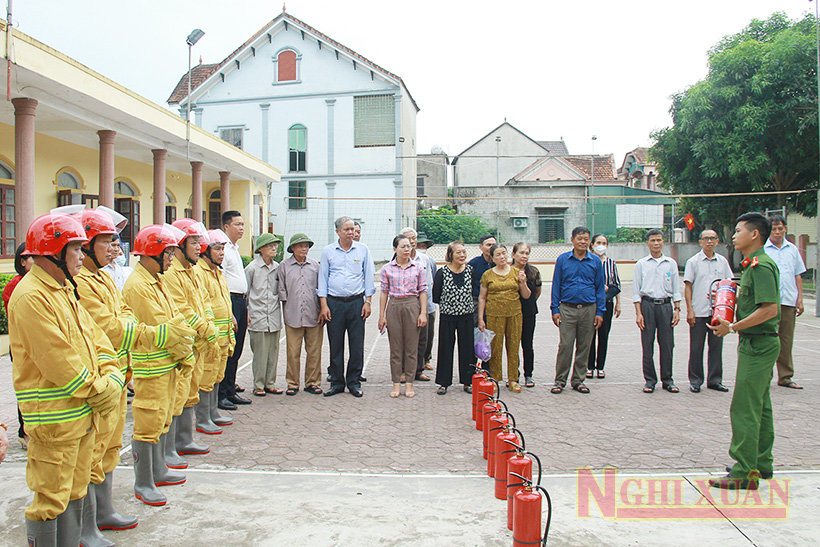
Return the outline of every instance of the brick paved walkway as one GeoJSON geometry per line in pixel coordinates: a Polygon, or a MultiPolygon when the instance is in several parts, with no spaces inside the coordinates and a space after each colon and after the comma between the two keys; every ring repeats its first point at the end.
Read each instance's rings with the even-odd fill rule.
{"type": "MultiPolygon", "coordinates": [[[[469,417],[470,396],[454,386],[446,396],[437,396],[434,383],[417,384],[417,398],[391,400],[387,395],[390,389],[387,336],[378,336],[375,317],[368,320],[365,344],[367,381],[362,400],[345,393],[328,399],[301,391],[295,396],[250,397],[254,403],[233,413],[235,422],[223,435],[200,439],[211,444],[212,452],[203,458],[190,457],[193,467],[297,471],[302,470],[377,473],[483,473],[485,464],[477,449],[478,436],[469,417]]],[[[559,395],[549,394],[558,336],[548,316],[548,287],[545,288],[536,334],[536,387],[515,395],[505,390],[503,396],[527,438],[528,448],[541,456],[547,472],[566,472],[581,466],[615,466],[623,470],[658,470],[719,469],[730,460],[727,455],[730,432],[728,413],[731,395],[705,390],[699,394],[689,393],[686,375],[689,327],[677,327],[674,372],[681,393],[676,395],[659,390],[650,395],[641,393],[640,345],[632,305],[626,305],[620,319],[614,321],[605,380],[587,380],[591,393],[586,396],[569,390],[559,395]]],[[[772,386],[776,431],[775,456],[777,469],[811,469],[820,467],[820,434],[805,426],[820,419],[816,393],[820,371],[820,319],[813,317],[814,302],[810,300],[807,313],[798,320],[795,345],[796,379],[807,388],[801,391],[772,386]]],[[[9,360],[5,357],[0,360],[0,416],[14,430],[16,424],[9,360]]],[[[726,339],[724,383],[733,388],[736,337],[726,339]]],[[[238,373],[240,385],[251,386],[250,366],[238,373]]],[[[9,461],[24,460],[24,453],[13,443],[9,461]]],[[[279,370],[279,387],[284,387],[284,343],[279,370]]],[[[246,346],[243,363],[250,358],[250,350],[246,346]]],[[[325,341],[323,367],[327,362],[327,345],[325,341]]],[[[625,286],[625,297],[630,297],[631,286],[625,286]]]]}

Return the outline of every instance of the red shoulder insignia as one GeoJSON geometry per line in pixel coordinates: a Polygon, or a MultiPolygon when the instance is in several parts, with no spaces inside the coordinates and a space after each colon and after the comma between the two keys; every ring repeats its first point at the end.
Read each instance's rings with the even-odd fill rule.
{"type": "Polygon", "coordinates": [[[754,257],[752,261],[751,262],[751,267],[756,267],[754,266],[758,265],[759,261],[758,257],[754,257]]]}
{"type": "Polygon", "coordinates": [[[741,263],[741,267],[746,268],[750,263],[751,262],[749,258],[747,256],[741,263]]]}

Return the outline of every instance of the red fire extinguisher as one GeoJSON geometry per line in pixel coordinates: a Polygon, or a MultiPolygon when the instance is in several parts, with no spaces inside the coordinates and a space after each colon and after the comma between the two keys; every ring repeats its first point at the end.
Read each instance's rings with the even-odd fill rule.
{"type": "Polygon", "coordinates": [[[488,426],[490,418],[502,414],[497,414],[507,410],[507,405],[499,399],[494,398],[484,403],[482,410],[482,414],[481,419],[483,423],[483,449],[482,451],[484,459],[488,459],[488,436],[490,427],[488,426]]]}
{"type": "Polygon", "coordinates": [[[502,500],[506,500],[507,495],[508,475],[508,461],[515,451],[509,450],[503,450],[507,443],[515,443],[518,439],[519,430],[508,425],[496,435],[496,446],[497,452],[495,460],[494,481],[494,493],[496,498],[502,500]]]}
{"type": "MultiPolygon", "coordinates": [[[[496,385],[495,380],[489,377],[485,377],[478,382],[477,389],[478,394],[476,398],[476,402],[481,399],[494,396],[496,385]]],[[[482,420],[479,419],[479,406],[476,406],[475,416],[476,430],[483,431],[483,425],[482,420]]]]}
{"type": "Polygon", "coordinates": [[[477,414],[477,404],[479,393],[478,387],[478,383],[483,379],[487,377],[487,371],[477,367],[475,367],[476,371],[472,378],[472,418],[475,422],[477,414]]]}
{"type": "Polygon", "coordinates": [[[505,445],[496,445],[498,432],[509,426],[515,427],[515,419],[513,415],[507,411],[502,411],[500,416],[492,416],[488,422],[489,429],[487,438],[488,442],[488,462],[487,473],[490,478],[495,476],[496,457],[505,445]]]}
{"type": "Polygon", "coordinates": [[[508,473],[507,486],[507,525],[509,530],[513,530],[513,523],[514,507],[513,505],[515,489],[521,487],[514,484],[517,482],[516,476],[523,476],[532,481],[532,460],[530,456],[538,463],[538,480],[537,484],[540,484],[542,475],[542,464],[538,456],[525,450],[525,442],[523,434],[519,431],[519,435],[521,438],[521,446],[509,441],[505,441],[515,448],[511,451],[515,453],[507,462],[508,473]]]}
{"type": "Polygon", "coordinates": [[[519,474],[514,475],[524,482],[510,486],[522,486],[514,495],[513,526],[513,547],[526,547],[540,543],[542,547],[546,545],[551,519],[552,506],[550,497],[546,489],[519,474]],[[541,507],[541,496],[542,492],[547,501],[547,515],[545,528],[542,538],[540,529],[542,512],[541,507]]]}
{"type": "Polygon", "coordinates": [[[710,286],[710,301],[713,311],[711,325],[716,326],[720,324],[720,320],[723,319],[731,323],[733,322],[736,302],[738,285],[734,277],[733,279],[715,280],[710,286]],[[712,288],[716,285],[716,289],[712,288]]]}

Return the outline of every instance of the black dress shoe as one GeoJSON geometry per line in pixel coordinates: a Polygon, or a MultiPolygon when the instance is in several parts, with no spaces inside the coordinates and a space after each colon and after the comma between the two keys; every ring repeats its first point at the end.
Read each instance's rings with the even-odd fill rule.
{"type": "Polygon", "coordinates": [[[235,384],[235,392],[240,393],[245,392],[245,388],[242,388],[239,384],[235,384]]]}
{"type": "Polygon", "coordinates": [[[218,408],[224,410],[233,411],[237,410],[237,406],[233,403],[227,398],[223,398],[218,400],[218,408]]]}
{"type": "Polygon", "coordinates": [[[351,388],[348,388],[350,393],[355,397],[360,398],[364,395],[361,389],[353,387],[349,387],[351,388]]]}
{"type": "MultiPolygon", "coordinates": [[[[761,472],[760,474],[760,478],[767,480],[771,479],[773,478],[773,474],[774,473],[770,472],[765,473],[761,472]]],[[[725,469],[727,473],[731,473],[733,466],[726,465],[725,469]]]]}
{"type": "Polygon", "coordinates": [[[721,384],[717,384],[715,385],[711,385],[707,386],[709,390],[710,389],[722,392],[727,392],[730,390],[729,389],[721,384]]]}
{"type": "Polygon", "coordinates": [[[367,382],[367,379],[365,377],[361,376],[359,378],[360,383],[361,382],[367,382]]]}
{"type": "Polygon", "coordinates": [[[709,479],[709,485],[720,489],[735,490],[742,489],[757,490],[759,486],[757,479],[742,479],[734,477],[731,474],[723,477],[714,479],[709,479]]]}
{"type": "Polygon", "coordinates": [[[698,393],[701,392],[701,388],[700,386],[690,385],[690,391],[694,393],[698,393]]]}
{"type": "Polygon", "coordinates": [[[344,392],[344,388],[342,387],[331,387],[331,388],[325,391],[323,395],[325,396],[323,397],[328,397],[344,392]]]}
{"type": "Polygon", "coordinates": [[[244,405],[251,404],[250,400],[238,395],[231,395],[227,397],[227,400],[235,404],[236,405],[244,405]]]}

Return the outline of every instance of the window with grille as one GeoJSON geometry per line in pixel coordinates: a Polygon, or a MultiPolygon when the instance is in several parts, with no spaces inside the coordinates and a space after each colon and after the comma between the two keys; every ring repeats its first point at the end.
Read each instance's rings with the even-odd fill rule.
{"type": "Polygon", "coordinates": [[[127,198],[115,198],[115,210],[122,215],[126,217],[128,221],[126,225],[120,233],[120,238],[123,243],[128,244],[129,248],[133,248],[133,240],[140,228],[140,203],[137,199],[127,198]]]}
{"type": "Polygon", "coordinates": [[[546,208],[538,210],[539,243],[561,242],[565,242],[564,223],[565,209],[559,208],[546,208]]]}
{"type": "Polygon", "coordinates": [[[219,134],[221,139],[238,148],[243,149],[243,135],[244,127],[227,127],[225,128],[219,128],[219,134]]]}
{"type": "Polygon", "coordinates": [[[306,209],[306,185],[306,181],[289,181],[289,204],[288,208],[292,210],[299,209],[306,209]]]}
{"type": "Polygon", "coordinates": [[[393,95],[354,96],[354,147],[395,146],[395,101],[393,95]]]}
{"type": "Polygon", "coordinates": [[[424,176],[420,176],[418,177],[417,178],[417,197],[420,197],[425,196],[425,178],[424,176]]]}
{"type": "Polygon", "coordinates": [[[15,187],[7,185],[0,185],[0,257],[5,258],[13,258],[16,250],[15,203],[15,187]]]}
{"type": "Polygon", "coordinates": [[[291,127],[288,132],[289,142],[289,172],[306,172],[306,128],[302,125],[298,124],[291,127]]]}

